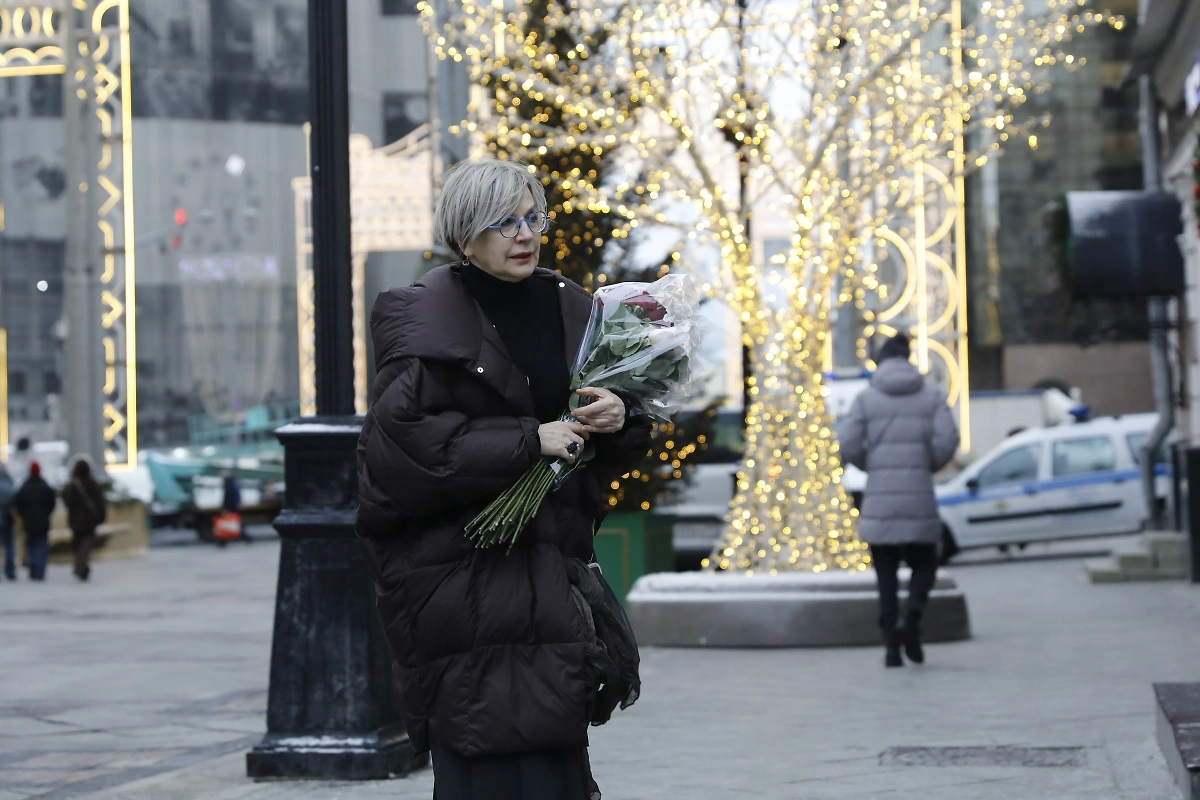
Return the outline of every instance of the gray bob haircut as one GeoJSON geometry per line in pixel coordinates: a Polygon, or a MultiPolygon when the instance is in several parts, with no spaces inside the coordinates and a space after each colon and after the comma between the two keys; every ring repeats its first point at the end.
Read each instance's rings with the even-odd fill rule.
{"type": "Polygon", "coordinates": [[[460,161],[449,172],[434,212],[433,229],[435,240],[450,249],[459,256],[463,255],[463,248],[490,226],[515,213],[527,189],[531,194],[537,211],[547,211],[547,204],[543,188],[528,166],[520,162],[499,160],[491,157],[460,161]]]}

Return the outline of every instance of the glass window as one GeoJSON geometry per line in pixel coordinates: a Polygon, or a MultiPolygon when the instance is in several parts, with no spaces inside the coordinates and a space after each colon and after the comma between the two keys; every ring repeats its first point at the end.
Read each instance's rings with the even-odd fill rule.
{"type": "Polygon", "coordinates": [[[406,92],[384,92],[382,103],[383,107],[384,143],[395,142],[410,133],[422,124],[429,121],[429,112],[428,91],[423,90],[406,92]]]}
{"type": "Polygon", "coordinates": [[[419,13],[416,7],[418,0],[382,0],[381,7],[381,11],[384,16],[414,15],[419,13]]]}
{"type": "Polygon", "coordinates": [[[1093,437],[1063,440],[1053,443],[1053,473],[1056,477],[1076,475],[1115,470],[1115,449],[1112,439],[1108,436],[1093,437]]]}
{"type": "Polygon", "coordinates": [[[1031,444],[1012,449],[1000,455],[981,471],[976,479],[980,487],[1037,480],[1043,445],[1031,444]]]}
{"type": "MultiPolygon", "coordinates": [[[[1141,453],[1141,449],[1144,442],[1149,433],[1148,431],[1127,434],[1126,439],[1133,461],[1136,465],[1140,465],[1141,453]]],[[[1165,441],[1157,450],[1155,459],[1156,463],[1162,463],[1167,461],[1167,446],[1165,441]]]]}

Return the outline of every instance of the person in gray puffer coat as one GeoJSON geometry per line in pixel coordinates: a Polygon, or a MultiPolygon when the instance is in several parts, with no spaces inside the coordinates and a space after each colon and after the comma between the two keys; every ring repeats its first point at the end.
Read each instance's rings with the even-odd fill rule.
{"type": "Polygon", "coordinates": [[[924,657],[920,639],[920,621],[936,577],[938,540],[943,536],[932,476],[950,462],[960,442],[957,424],[943,397],[910,362],[909,339],[901,333],[884,343],[877,356],[878,368],[868,388],[856,397],[840,430],[840,448],[843,460],[868,473],[859,522],[859,538],[869,544],[880,593],[880,623],[887,649],[886,666],[902,666],[901,644],[912,662],[923,663],[924,657]],[[908,604],[903,618],[899,613],[897,572],[902,561],[911,567],[908,604]]]}

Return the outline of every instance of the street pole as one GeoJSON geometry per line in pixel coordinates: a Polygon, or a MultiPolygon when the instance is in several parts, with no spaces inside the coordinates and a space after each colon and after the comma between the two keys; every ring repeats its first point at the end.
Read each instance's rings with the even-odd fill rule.
{"type": "MultiPolygon", "coordinates": [[[[8,462],[9,428],[7,348],[7,332],[4,327],[3,302],[3,282],[0,280],[0,469],[8,462]]],[[[5,232],[5,211],[3,199],[0,197],[0,237],[5,232]]],[[[0,247],[0,275],[4,275],[3,252],[3,247],[0,247]]]]}
{"type": "Polygon", "coordinates": [[[63,81],[63,105],[66,147],[67,233],[64,298],[66,373],[64,377],[68,442],[71,455],[86,454],[99,470],[105,465],[102,424],[103,353],[100,344],[100,299],[98,279],[97,210],[96,205],[100,136],[93,83],[94,66],[92,56],[96,43],[90,24],[96,0],[79,0],[62,13],[67,68],[63,81]]]}
{"type": "Polygon", "coordinates": [[[285,449],[286,505],[275,522],[281,541],[265,737],[247,756],[247,773],[252,778],[379,779],[400,775],[426,763],[428,754],[415,755],[401,721],[400,701],[392,680],[392,659],[376,609],[373,581],[354,530],[358,500],[356,448],[363,418],[354,416],[347,37],[347,0],[309,0],[310,106],[316,396],[317,416],[297,420],[275,432],[285,449]]]}
{"type": "Polygon", "coordinates": [[[316,382],[317,415],[354,415],[354,394],[350,195],[347,0],[309,0],[310,89],[312,205],[316,382]]]}
{"type": "MultiPolygon", "coordinates": [[[[1161,530],[1164,526],[1163,511],[1158,502],[1156,490],[1156,468],[1159,449],[1174,426],[1174,408],[1168,338],[1170,325],[1166,297],[1150,297],[1147,308],[1150,344],[1152,389],[1158,418],[1155,425],[1142,444],[1140,450],[1140,465],[1142,488],[1147,511],[1147,527],[1151,530],[1161,530]]],[[[1151,75],[1142,75],[1139,81],[1140,100],[1139,111],[1141,131],[1144,191],[1161,190],[1160,155],[1157,120],[1158,112],[1151,75]]]]}

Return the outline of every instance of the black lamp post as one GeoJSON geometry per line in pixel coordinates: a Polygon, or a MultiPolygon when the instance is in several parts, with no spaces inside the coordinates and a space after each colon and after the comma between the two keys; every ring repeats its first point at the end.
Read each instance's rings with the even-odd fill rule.
{"type": "Polygon", "coordinates": [[[391,657],[376,613],[372,581],[354,531],[357,491],[355,447],[363,419],[354,415],[347,37],[347,0],[309,0],[309,30],[313,244],[317,417],[302,418],[276,432],[285,449],[286,505],[275,523],[281,542],[267,717],[268,733],[247,756],[247,775],[257,778],[377,779],[402,774],[426,762],[427,755],[416,756],[400,722],[399,699],[391,680],[391,657]]]}

